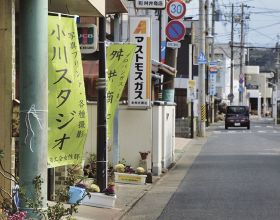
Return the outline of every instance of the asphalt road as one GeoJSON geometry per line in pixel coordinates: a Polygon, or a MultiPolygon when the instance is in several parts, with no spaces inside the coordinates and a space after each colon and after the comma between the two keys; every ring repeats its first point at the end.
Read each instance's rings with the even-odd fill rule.
{"type": "MultiPolygon", "coordinates": [[[[200,152],[193,162],[187,173],[185,173],[178,187],[172,195],[165,206],[158,219],[161,220],[219,220],[280,220],[280,128],[273,125],[273,121],[265,119],[251,122],[251,131],[244,128],[230,128],[226,131],[223,124],[216,125],[209,128],[209,136],[207,142],[202,148],[200,152]]],[[[146,219],[143,215],[140,219],[146,219]]]]}

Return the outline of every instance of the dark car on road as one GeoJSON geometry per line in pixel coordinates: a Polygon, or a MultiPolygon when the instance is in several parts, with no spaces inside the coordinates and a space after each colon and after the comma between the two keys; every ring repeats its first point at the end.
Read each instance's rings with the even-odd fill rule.
{"type": "Polygon", "coordinates": [[[227,106],[226,110],[225,121],[225,129],[227,129],[230,127],[247,127],[247,129],[250,129],[250,125],[249,110],[248,106],[227,106]]]}

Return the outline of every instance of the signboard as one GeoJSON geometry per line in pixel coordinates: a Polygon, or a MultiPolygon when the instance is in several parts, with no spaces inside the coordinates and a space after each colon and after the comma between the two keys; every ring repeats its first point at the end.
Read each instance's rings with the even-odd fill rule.
{"type": "Polygon", "coordinates": [[[210,76],[209,79],[209,95],[214,96],[216,93],[216,73],[210,73],[209,76],[210,76]]]}
{"type": "Polygon", "coordinates": [[[181,0],[170,0],[167,5],[167,12],[168,16],[172,19],[180,19],[184,17],[186,13],[186,3],[181,0]]]}
{"type": "Polygon", "coordinates": [[[200,52],[198,59],[198,64],[206,64],[207,62],[206,58],[203,52],[200,52]]]}
{"type": "Polygon", "coordinates": [[[145,108],[150,107],[151,87],[151,18],[142,16],[131,16],[129,20],[130,42],[136,44],[135,56],[132,63],[129,77],[128,92],[128,106],[136,108],[145,108]]]}
{"type": "Polygon", "coordinates": [[[164,63],[165,63],[165,58],[166,50],[166,46],[167,42],[165,41],[161,41],[161,62],[164,63]]]}
{"type": "Polygon", "coordinates": [[[187,95],[187,99],[192,101],[196,99],[196,81],[194,80],[188,80],[188,88],[187,95]]]}
{"type": "Polygon", "coordinates": [[[87,137],[88,123],[87,105],[86,100],[82,65],[81,56],[78,39],[77,26],[74,19],[67,17],[49,16],[48,23],[48,66],[49,72],[48,81],[48,88],[49,92],[48,97],[48,165],[52,167],[75,164],[82,164],[84,144],[87,137]]]}
{"type": "Polygon", "coordinates": [[[112,139],[113,122],[115,113],[124,88],[127,81],[131,66],[132,59],[134,55],[136,46],[131,44],[110,44],[106,49],[106,58],[107,72],[106,76],[107,88],[106,94],[107,111],[106,116],[108,127],[107,132],[108,130],[108,139],[112,139]]]}
{"type": "Polygon", "coordinates": [[[167,25],[165,30],[167,38],[171,41],[179,41],[183,39],[186,33],[186,29],[183,23],[177,20],[171,20],[167,25]]]}
{"type": "Polygon", "coordinates": [[[241,85],[239,85],[238,91],[241,93],[245,92],[244,91],[244,87],[241,85]]]}
{"type": "Polygon", "coordinates": [[[181,43],[179,42],[174,42],[170,41],[172,42],[167,42],[167,47],[172,48],[177,48],[177,49],[181,47],[181,43]]]}
{"type": "Polygon", "coordinates": [[[81,53],[86,54],[92,53],[96,51],[97,49],[98,41],[97,26],[93,24],[78,24],[78,35],[81,53]]]}
{"type": "Polygon", "coordinates": [[[209,62],[209,72],[213,73],[217,73],[218,72],[217,63],[216,61],[213,61],[209,62]]]}
{"type": "Polygon", "coordinates": [[[166,0],[135,0],[135,7],[141,9],[164,9],[166,5],[166,0]]]}

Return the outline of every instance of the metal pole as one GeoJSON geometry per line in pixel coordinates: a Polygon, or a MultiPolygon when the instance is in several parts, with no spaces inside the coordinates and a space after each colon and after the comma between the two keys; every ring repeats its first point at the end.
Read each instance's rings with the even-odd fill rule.
{"type": "MultiPolygon", "coordinates": [[[[116,110],[113,125],[113,165],[116,165],[120,161],[119,156],[120,156],[119,141],[119,105],[116,110]]],[[[116,42],[120,42],[120,28],[121,30],[120,23],[120,16],[119,14],[115,14],[114,19],[114,41],[116,42]]]]}
{"type": "MultiPolygon", "coordinates": [[[[211,34],[213,38],[212,40],[211,55],[211,59],[212,61],[215,59],[214,55],[215,57],[214,51],[215,53],[214,48],[215,32],[215,9],[216,7],[215,0],[213,0],[212,3],[212,25],[211,34]]],[[[215,101],[214,96],[211,96],[211,122],[214,123],[215,119],[215,107],[214,105],[215,101]]]]}
{"type": "Polygon", "coordinates": [[[233,66],[234,62],[234,53],[233,49],[234,33],[234,4],[232,4],[232,14],[231,31],[231,67],[230,71],[231,69],[230,80],[230,96],[231,94],[230,102],[231,106],[233,103],[233,86],[234,70],[233,72],[234,64],[233,66]]]}
{"type": "Polygon", "coordinates": [[[244,80],[243,67],[244,48],[244,5],[242,2],[242,6],[241,21],[241,40],[240,44],[241,48],[240,53],[240,70],[239,81],[240,79],[239,86],[239,103],[240,105],[243,104],[243,81],[240,80],[244,80]]]}
{"type": "Polygon", "coordinates": [[[276,115],[275,120],[275,125],[279,124],[278,123],[278,87],[276,83],[275,87],[276,93],[276,105],[275,110],[276,112],[275,117],[276,115]]]}
{"type": "Polygon", "coordinates": [[[100,188],[101,192],[107,187],[107,140],[106,117],[106,58],[105,51],[106,29],[106,17],[100,17],[99,20],[99,67],[98,90],[98,95],[97,118],[97,184],[100,188]]]}
{"type": "Polygon", "coordinates": [[[159,10],[158,14],[159,13],[158,17],[159,21],[159,62],[161,62],[161,58],[162,60],[161,55],[161,48],[162,34],[162,11],[160,10],[159,10]]]}
{"type": "MultiPolygon", "coordinates": [[[[20,136],[19,159],[19,171],[20,185],[25,188],[27,198],[33,199],[35,189],[33,183],[34,177],[41,176],[43,182],[41,186],[42,208],[47,208],[47,172],[48,126],[48,0],[21,0],[20,3],[20,64],[20,136]],[[26,138],[31,141],[25,141],[26,138]]],[[[28,211],[28,217],[37,217],[33,212],[34,208],[27,208],[24,199],[20,204],[20,209],[28,211]]]]}
{"type": "MultiPolygon", "coordinates": [[[[205,97],[205,64],[199,64],[199,69],[198,67],[199,73],[199,110],[198,125],[199,123],[198,130],[198,135],[201,137],[205,137],[205,124],[206,116],[205,97]]],[[[205,21],[204,0],[199,0],[199,23],[200,43],[200,52],[204,53],[205,55],[205,21]]]]}
{"type": "MultiPolygon", "coordinates": [[[[191,100],[191,125],[190,123],[191,129],[191,138],[194,138],[194,102],[192,98],[191,100]]],[[[192,81],[194,79],[192,71],[190,71],[192,81]]]]}
{"type": "MultiPolygon", "coordinates": [[[[175,91],[174,86],[174,76],[166,75],[165,75],[163,79],[163,83],[162,100],[165,101],[170,102],[174,102],[175,91]],[[172,100],[169,99],[172,98],[172,100]]],[[[170,66],[176,69],[177,67],[177,59],[178,49],[176,48],[172,48],[166,47],[166,54],[165,63],[170,66]]],[[[172,19],[168,18],[168,22],[169,21],[172,19]]],[[[169,41],[168,39],[167,41],[169,41]]]]}

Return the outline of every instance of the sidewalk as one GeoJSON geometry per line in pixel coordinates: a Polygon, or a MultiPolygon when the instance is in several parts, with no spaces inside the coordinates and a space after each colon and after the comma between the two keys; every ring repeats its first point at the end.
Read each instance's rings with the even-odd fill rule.
{"type": "MultiPolygon", "coordinates": [[[[134,206],[152,187],[160,178],[153,176],[153,184],[139,185],[124,184],[120,184],[116,183],[116,191],[117,199],[115,204],[115,208],[111,209],[92,207],[83,205],[79,206],[79,212],[73,216],[79,220],[101,220],[99,219],[106,220],[118,220],[134,206]]],[[[184,153],[184,149],[193,139],[180,138],[176,138],[175,143],[175,162],[179,160],[184,153]]]]}

